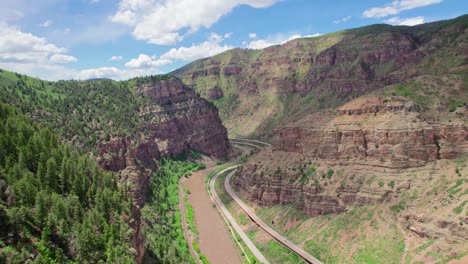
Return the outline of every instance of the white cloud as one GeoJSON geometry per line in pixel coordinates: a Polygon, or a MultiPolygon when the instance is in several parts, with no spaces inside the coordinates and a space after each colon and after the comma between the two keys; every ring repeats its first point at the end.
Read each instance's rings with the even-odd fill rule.
{"type": "Polygon", "coordinates": [[[67,77],[71,77],[70,70],[59,64],[77,61],[75,57],[65,54],[68,50],[51,43],[44,38],[36,36],[30,33],[24,32],[3,22],[0,22],[0,51],[0,68],[49,79],[59,79],[67,77]]]}
{"type": "Polygon", "coordinates": [[[50,57],[50,61],[54,63],[66,63],[75,62],[79,60],[75,57],[67,55],[61,54],[55,54],[50,57]]]}
{"type": "Polygon", "coordinates": [[[221,44],[226,38],[213,33],[212,33],[208,40],[198,44],[194,44],[190,47],[185,47],[173,48],[161,55],[161,59],[172,60],[178,60],[189,61],[216,55],[220,53],[233,48],[234,47],[226,44],[221,44]]]}
{"type": "Polygon", "coordinates": [[[47,20],[39,24],[40,27],[42,27],[46,28],[52,25],[53,21],[51,20],[47,20]]]}
{"type": "Polygon", "coordinates": [[[257,37],[257,34],[255,33],[250,33],[249,32],[248,37],[252,39],[257,37]]]}
{"type": "Polygon", "coordinates": [[[119,69],[115,67],[100,67],[102,68],[87,69],[76,72],[74,72],[71,78],[75,79],[84,80],[99,78],[108,78],[116,80],[124,80],[136,77],[149,75],[162,74],[159,70],[153,68],[145,69],[135,69],[125,70],[119,69]]]}
{"type": "Polygon", "coordinates": [[[393,25],[397,25],[412,26],[425,23],[425,19],[423,16],[419,16],[417,17],[405,18],[393,17],[389,19],[385,20],[385,22],[393,25]]]}
{"type": "Polygon", "coordinates": [[[349,21],[351,18],[351,16],[349,16],[336,20],[334,20],[333,23],[337,24],[341,23],[345,23],[349,21]]]}
{"type": "Polygon", "coordinates": [[[113,57],[109,58],[109,61],[119,61],[123,59],[123,57],[121,56],[111,56],[113,57]]]}
{"type": "Polygon", "coordinates": [[[301,38],[316,37],[322,35],[318,33],[310,35],[303,35],[299,34],[287,35],[279,33],[279,34],[272,35],[268,37],[265,39],[260,39],[252,41],[248,43],[247,48],[254,49],[262,49],[270,46],[282,44],[294,39],[301,38]]]}
{"type": "Polygon", "coordinates": [[[236,7],[240,5],[247,5],[256,8],[262,8],[270,6],[282,0],[200,0],[196,1],[192,0],[120,0],[118,11],[110,18],[113,22],[125,24],[133,28],[133,36],[137,39],[146,41],[149,43],[160,45],[169,45],[174,44],[182,40],[186,34],[194,33],[203,27],[208,29],[223,16],[229,13],[236,7]]]}
{"type": "Polygon", "coordinates": [[[392,15],[396,15],[403,11],[435,4],[441,3],[444,0],[396,0],[382,7],[376,7],[368,9],[363,12],[363,16],[367,18],[380,18],[392,15]]]}
{"type": "Polygon", "coordinates": [[[30,33],[26,33],[8,25],[0,22],[0,35],[2,36],[0,39],[0,61],[5,61],[30,62],[43,63],[48,61],[49,56],[56,54],[61,54],[66,52],[67,50],[50,43],[44,38],[38,37],[30,33]]]}
{"type": "Polygon", "coordinates": [[[125,64],[125,66],[130,68],[145,69],[154,68],[158,67],[172,63],[172,61],[168,59],[160,58],[162,59],[156,59],[156,55],[151,57],[145,54],[141,54],[136,58],[131,60],[125,64]]]}

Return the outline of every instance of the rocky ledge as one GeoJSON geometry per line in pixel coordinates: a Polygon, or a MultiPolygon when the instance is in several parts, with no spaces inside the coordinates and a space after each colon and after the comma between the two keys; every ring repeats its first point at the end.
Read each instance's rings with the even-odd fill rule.
{"type": "Polygon", "coordinates": [[[402,172],[421,169],[440,159],[452,159],[468,153],[468,127],[462,122],[451,122],[447,124],[430,124],[421,117],[418,105],[407,98],[394,96],[385,98],[377,97],[359,98],[337,109],[335,117],[330,118],[326,124],[313,128],[302,126],[285,128],[280,130],[271,150],[265,150],[254,156],[240,168],[233,182],[235,188],[245,194],[246,198],[263,206],[271,206],[277,204],[294,204],[310,215],[317,215],[342,212],[353,206],[380,203],[391,198],[393,192],[409,189],[411,184],[407,179],[398,177],[402,172]],[[369,182],[375,182],[376,174],[383,178],[388,177],[387,182],[393,182],[390,190],[369,182]],[[335,174],[339,170],[339,175],[335,174]]]}

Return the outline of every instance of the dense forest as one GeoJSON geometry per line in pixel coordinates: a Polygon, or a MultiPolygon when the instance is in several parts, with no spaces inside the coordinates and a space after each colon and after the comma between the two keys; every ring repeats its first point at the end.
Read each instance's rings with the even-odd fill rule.
{"type": "Polygon", "coordinates": [[[120,137],[132,135],[136,132],[139,126],[138,121],[138,112],[149,100],[136,92],[136,88],[147,83],[162,79],[174,78],[168,75],[141,77],[125,81],[116,81],[105,79],[82,81],[66,81],[50,82],[11,72],[0,69],[0,101],[17,107],[21,112],[30,114],[33,119],[54,130],[62,139],[66,139],[75,145],[82,146],[89,150],[93,149],[97,143],[108,140],[112,137],[120,137]]]}
{"type": "Polygon", "coordinates": [[[190,162],[174,160],[163,160],[160,168],[151,179],[151,185],[146,204],[143,208],[142,212],[145,219],[144,233],[145,237],[147,252],[146,263],[152,263],[156,260],[161,263],[196,263],[188,248],[187,242],[184,238],[181,222],[181,217],[179,208],[178,183],[180,177],[188,176],[193,172],[205,167],[204,164],[198,164],[194,162],[190,162]]]}
{"type": "Polygon", "coordinates": [[[59,138],[49,129],[37,124],[14,108],[0,103],[0,263],[23,263],[30,259],[35,263],[98,263],[102,262],[113,263],[134,263],[134,253],[130,241],[132,231],[126,222],[129,216],[132,203],[124,185],[119,187],[113,174],[100,169],[94,159],[81,153],[73,146],[60,143],[59,138]]]}
{"type": "MultiPolygon", "coordinates": [[[[131,243],[134,230],[128,225],[133,219],[131,186],[120,185],[117,179],[121,175],[101,170],[96,160],[96,146],[113,138],[132,136],[137,141],[145,137],[144,126],[140,123],[149,121],[138,115],[150,105],[158,108],[157,103],[142,95],[141,88],[156,81],[173,78],[169,75],[140,77],[125,81],[115,81],[107,79],[50,82],[0,69],[0,199],[0,263],[22,263],[30,261],[37,263],[133,263],[137,254],[131,243]]],[[[194,263],[195,259],[191,255],[183,235],[178,204],[178,179],[203,167],[203,164],[185,161],[187,156],[172,157],[177,160],[155,160],[159,169],[153,172],[145,205],[142,209],[143,232],[145,244],[145,260],[151,263],[194,263]]],[[[197,159],[197,153],[191,152],[191,160],[197,159]]]]}

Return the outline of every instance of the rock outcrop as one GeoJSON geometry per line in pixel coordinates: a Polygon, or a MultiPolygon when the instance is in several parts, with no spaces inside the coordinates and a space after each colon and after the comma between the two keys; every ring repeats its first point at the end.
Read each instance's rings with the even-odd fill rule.
{"type": "Polygon", "coordinates": [[[391,190],[370,184],[366,186],[364,182],[375,182],[374,172],[385,175],[393,171],[396,176],[403,170],[413,170],[440,159],[452,159],[468,153],[468,126],[462,122],[457,125],[449,123],[430,124],[424,120],[419,111],[419,107],[414,101],[399,96],[369,97],[359,98],[337,109],[337,115],[324,124],[313,127],[287,127],[280,130],[271,150],[266,150],[256,155],[239,170],[233,181],[235,188],[245,194],[246,198],[264,206],[271,206],[277,204],[294,204],[309,215],[317,215],[342,212],[352,207],[378,203],[391,199],[392,193],[409,189],[411,183],[406,179],[391,179],[391,190]],[[335,172],[326,170],[337,165],[343,171],[339,178],[331,179],[335,172]],[[321,164],[323,169],[316,170],[321,164]]]}
{"type": "Polygon", "coordinates": [[[219,99],[223,97],[224,95],[224,94],[222,90],[219,86],[216,86],[214,87],[208,91],[207,98],[210,99],[214,100],[215,99],[219,99]]]}
{"type": "Polygon", "coordinates": [[[446,159],[454,158],[467,152],[468,146],[468,127],[464,125],[438,124],[430,124],[422,120],[416,103],[406,98],[394,96],[385,98],[374,97],[357,99],[343,106],[337,110],[338,116],[320,129],[310,129],[298,127],[287,127],[282,129],[274,142],[274,150],[281,151],[297,152],[302,154],[306,152],[311,153],[319,159],[349,163],[357,163],[390,168],[407,168],[421,166],[441,158],[446,159]]]}
{"type": "Polygon", "coordinates": [[[131,226],[135,230],[133,240],[134,246],[137,250],[137,261],[141,262],[144,252],[143,240],[141,232],[140,208],[144,205],[150,177],[157,168],[155,161],[163,157],[171,157],[186,153],[191,149],[218,158],[223,158],[229,153],[230,147],[226,130],[222,124],[216,108],[207,101],[201,98],[191,89],[185,85],[178,78],[168,78],[170,79],[147,82],[139,85],[136,90],[138,95],[148,100],[140,110],[139,117],[142,121],[138,133],[130,137],[116,138],[97,146],[99,164],[105,169],[120,173],[121,180],[127,182],[131,188],[136,206],[133,211],[131,226]]]}

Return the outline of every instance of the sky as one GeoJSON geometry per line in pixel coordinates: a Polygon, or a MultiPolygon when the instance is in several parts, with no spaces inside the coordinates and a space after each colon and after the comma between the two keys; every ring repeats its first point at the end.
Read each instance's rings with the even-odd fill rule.
{"type": "Polygon", "coordinates": [[[215,55],[236,47],[256,49],[283,43],[298,37],[313,37],[345,29],[380,23],[410,26],[440,20],[453,18],[468,13],[468,2],[464,0],[251,0],[34,0],[0,0],[0,68],[26,74],[48,80],[104,78],[120,80],[140,76],[167,73],[195,60],[215,55]]]}

